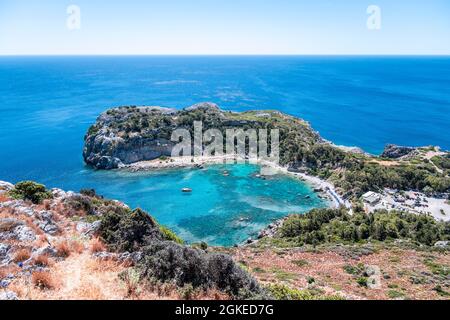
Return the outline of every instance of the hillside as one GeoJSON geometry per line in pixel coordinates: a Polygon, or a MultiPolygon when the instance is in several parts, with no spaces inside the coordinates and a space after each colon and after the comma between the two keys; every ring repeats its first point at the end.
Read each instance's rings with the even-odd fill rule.
{"type": "Polygon", "coordinates": [[[338,147],[326,141],[303,120],[275,111],[262,111],[230,112],[221,110],[218,106],[212,103],[201,103],[178,111],[173,109],[157,107],[122,107],[110,109],[100,115],[95,123],[89,129],[85,137],[85,143],[83,154],[86,163],[98,169],[112,169],[145,160],[151,160],[170,156],[175,143],[170,140],[173,130],[183,128],[193,132],[193,121],[203,121],[203,131],[214,127],[224,133],[228,128],[251,129],[280,129],[280,165],[294,172],[303,172],[332,182],[340,195],[354,202],[358,201],[360,196],[368,191],[382,192],[386,188],[401,190],[417,190],[441,197],[450,197],[450,153],[441,151],[436,147],[413,148],[388,145],[381,156],[370,155],[353,148],[338,147]]]}
{"type": "Polygon", "coordinates": [[[318,300],[327,299],[449,299],[448,275],[450,262],[448,256],[449,223],[439,222],[427,216],[381,212],[368,216],[360,211],[351,216],[342,209],[314,210],[305,215],[292,215],[271,233],[251,245],[231,248],[210,247],[204,243],[187,245],[171,231],[157,223],[150,215],[139,209],[133,210],[121,202],[105,199],[91,190],[83,190],[78,194],[57,189],[47,190],[44,186],[31,182],[24,182],[14,185],[0,181],[0,299],[272,299],[318,300]],[[371,281],[374,275],[380,275],[380,287],[375,287],[371,281]]]}
{"type": "Polygon", "coordinates": [[[220,253],[211,252],[206,248],[185,245],[182,240],[165,227],[161,226],[147,213],[139,209],[132,210],[124,204],[117,201],[104,199],[91,190],[84,190],[80,193],[66,192],[58,189],[46,190],[44,186],[30,181],[13,185],[4,182],[0,182],[0,299],[101,299],[208,298],[234,299],[267,298],[271,296],[256,280],[234,262],[230,256],[220,253]]]}

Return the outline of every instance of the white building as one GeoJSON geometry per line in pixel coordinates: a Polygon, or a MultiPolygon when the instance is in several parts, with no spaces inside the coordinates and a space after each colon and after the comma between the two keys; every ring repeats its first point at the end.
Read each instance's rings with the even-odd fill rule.
{"type": "Polygon", "coordinates": [[[369,191],[362,196],[362,198],[364,202],[373,206],[377,204],[381,201],[381,195],[371,191],[369,191]]]}

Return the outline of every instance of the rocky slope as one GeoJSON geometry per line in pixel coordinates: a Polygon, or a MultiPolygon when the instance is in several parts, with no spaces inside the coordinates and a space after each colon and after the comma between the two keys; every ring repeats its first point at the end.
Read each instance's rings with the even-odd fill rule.
{"type": "Polygon", "coordinates": [[[225,130],[229,128],[254,129],[280,129],[280,164],[292,171],[301,171],[333,183],[342,197],[356,202],[362,194],[368,191],[377,191],[387,188],[402,190],[416,190],[437,193],[442,197],[450,196],[450,153],[441,151],[436,147],[414,148],[388,145],[381,157],[373,156],[351,148],[343,148],[326,141],[303,120],[275,111],[264,111],[230,112],[224,111],[212,103],[201,103],[179,111],[158,107],[121,107],[108,110],[100,115],[95,124],[90,127],[85,137],[83,155],[86,163],[98,169],[113,169],[144,160],[150,160],[170,155],[174,144],[171,140],[173,130],[181,128],[189,130],[192,136],[194,121],[203,121],[203,130],[215,128],[220,130],[225,137],[225,130]]]}
{"type": "MultiPolygon", "coordinates": [[[[192,134],[194,121],[203,121],[203,131],[213,128],[220,129],[225,138],[225,130],[229,128],[255,129],[264,128],[270,129],[275,128],[280,129],[280,147],[282,151],[292,149],[295,143],[297,148],[308,148],[312,145],[322,141],[319,135],[311,129],[305,121],[274,111],[252,111],[239,113],[222,111],[218,106],[212,103],[201,103],[179,111],[158,107],[122,107],[111,109],[101,114],[94,125],[90,128],[85,137],[85,143],[83,154],[86,163],[91,165],[98,169],[112,169],[128,164],[144,160],[151,160],[164,156],[170,156],[175,143],[171,139],[172,132],[176,129],[188,129],[192,134]]],[[[291,155],[283,152],[287,156],[283,161],[288,162],[292,159],[291,155]]]]}
{"type": "MultiPolygon", "coordinates": [[[[0,300],[9,299],[204,299],[263,298],[311,300],[328,299],[448,299],[449,286],[448,275],[449,269],[448,242],[442,241],[433,246],[416,244],[404,238],[427,239],[426,232],[434,232],[437,222],[421,223],[422,232],[398,234],[403,238],[388,242],[369,241],[349,243],[338,238],[352,233],[335,231],[336,237],[320,237],[320,232],[304,230],[297,224],[289,228],[290,232],[300,232],[295,237],[283,238],[278,233],[293,216],[274,228],[272,234],[251,245],[232,248],[217,248],[204,245],[185,245],[181,239],[155,221],[151,216],[139,209],[132,210],[121,202],[104,199],[92,190],[82,190],[80,194],[57,189],[47,190],[40,185],[28,182],[14,185],[0,181],[0,300]],[[374,275],[380,275],[378,288],[370,282],[374,275]],[[311,246],[309,240],[321,243],[311,246]]],[[[304,228],[314,228],[322,222],[309,224],[303,223],[304,228]]],[[[332,229],[347,227],[336,220],[332,229]]],[[[410,219],[410,228],[418,229],[414,221],[410,219]]],[[[387,231],[392,222],[383,220],[387,231]]],[[[315,215],[311,213],[304,219],[311,218],[315,215]]]]}
{"type": "Polygon", "coordinates": [[[8,183],[0,182],[0,299],[104,299],[213,298],[228,299],[267,298],[271,296],[261,287],[256,280],[234,262],[230,256],[187,245],[169,230],[158,224],[150,215],[139,209],[132,210],[124,204],[117,201],[104,199],[91,190],[85,190],[80,193],[66,192],[58,189],[46,190],[44,186],[31,182],[23,182],[14,186],[8,183]]]}

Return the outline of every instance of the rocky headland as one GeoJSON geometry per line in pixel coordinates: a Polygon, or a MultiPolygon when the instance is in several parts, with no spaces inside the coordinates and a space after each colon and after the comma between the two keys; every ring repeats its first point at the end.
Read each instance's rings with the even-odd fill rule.
{"type": "MultiPolygon", "coordinates": [[[[170,140],[172,132],[177,129],[186,129],[193,135],[195,121],[202,121],[204,131],[212,128],[220,130],[224,136],[227,129],[278,129],[280,133],[280,154],[278,169],[301,174],[303,178],[310,176],[327,182],[327,187],[332,188],[331,198],[340,197],[342,204],[346,201],[355,202],[367,191],[381,191],[386,188],[401,190],[415,190],[445,196],[450,193],[450,153],[442,151],[436,147],[402,147],[388,144],[381,156],[374,156],[366,153],[360,149],[337,146],[324,139],[304,120],[276,111],[265,110],[257,111],[233,112],[221,110],[215,103],[200,103],[180,110],[158,107],[121,107],[110,109],[101,114],[86,134],[83,155],[86,163],[97,169],[112,169],[124,167],[140,170],[194,165],[193,161],[188,156],[180,159],[169,159],[176,142],[170,140]]],[[[195,165],[201,164],[221,161],[225,159],[211,159],[207,157],[197,157],[195,165]]]]}

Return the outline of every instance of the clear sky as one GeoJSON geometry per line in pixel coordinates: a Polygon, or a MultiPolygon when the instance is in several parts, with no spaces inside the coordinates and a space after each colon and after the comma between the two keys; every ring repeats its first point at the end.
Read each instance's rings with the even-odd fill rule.
{"type": "Polygon", "coordinates": [[[263,0],[125,0],[121,1],[91,0],[0,0],[0,55],[31,54],[446,54],[450,54],[450,0],[263,0]],[[377,5],[381,11],[381,30],[369,30],[367,26],[369,15],[366,11],[370,5],[377,5]],[[80,7],[80,29],[70,30],[67,26],[67,8],[70,4],[80,7]]]}

